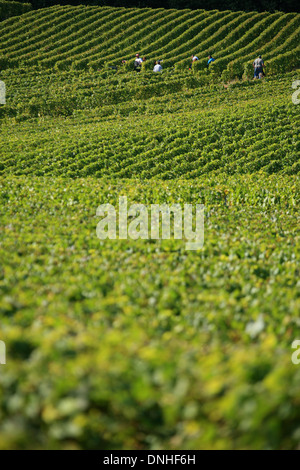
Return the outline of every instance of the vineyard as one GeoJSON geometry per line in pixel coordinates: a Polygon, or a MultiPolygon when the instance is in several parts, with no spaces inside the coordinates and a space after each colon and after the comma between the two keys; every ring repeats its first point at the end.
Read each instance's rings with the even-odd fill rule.
{"type": "Polygon", "coordinates": [[[10,117],[3,124],[2,147],[0,151],[0,174],[79,177],[91,175],[98,177],[140,178],[144,179],[157,178],[170,180],[177,177],[194,178],[206,173],[219,174],[252,173],[260,171],[267,173],[298,174],[300,170],[299,151],[299,110],[291,101],[292,85],[298,74],[292,73],[280,79],[242,84],[236,83],[226,88],[221,84],[205,84],[205,80],[182,73],[159,76],[152,74],[124,74],[116,75],[112,73],[65,73],[16,74],[8,72],[2,75],[8,85],[8,104],[3,110],[3,117],[10,117]],[[32,119],[40,119],[40,124],[32,127],[32,119]]]}
{"type": "Polygon", "coordinates": [[[191,10],[135,9],[83,6],[59,6],[26,12],[0,22],[0,80],[6,84],[6,105],[0,105],[0,341],[6,341],[7,363],[0,366],[0,449],[300,449],[300,366],[291,362],[293,340],[300,339],[299,259],[300,255],[300,107],[292,99],[299,77],[299,14],[191,10]],[[96,235],[97,207],[104,203],[117,206],[119,196],[127,196],[129,204],[205,204],[205,240],[203,250],[186,251],[185,240],[99,240],[96,235]],[[253,80],[252,60],[260,53],[267,64],[264,80],[253,80]],[[135,52],[148,57],[139,74],[132,69],[135,52]],[[163,59],[163,73],[152,73],[153,60],[163,59]],[[207,71],[206,65],[209,52],[217,59],[207,71]],[[191,53],[200,58],[189,71],[191,53]]]}
{"type": "Polygon", "coordinates": [[[0,0],[0,21],[7,19],[14,16],[18,16],[23,14],[31,10],[32,8],[30,4],[28,3],[21,3],[13,1],[10,1],[0,0]]]}
{"type": "Polygon", "coordinates": [[[121,64],[122,59],[129,59],[127,67],[131,67],[134,55],[138,51],[148,58],[147,68],[152,68],[153,60],[163,59],[165,68],[174,67],[181,69],[188,68],[191,53],[195,52],[198,57],[197,70],[205,70],[208,53],[213,53],[216,60],[214,67],[218,73],[227,70],[229,74],[242,75],[245,64],[251,62],[258,53],[263,54],[268,66],[270,73],[277,73],[283,66],[287,71],[299,66],[300,13],[251,13],[224,11],[144,9],[134,9],[82,6],[55,6],[55,7],[29,12],[23,15],[6,20],[0,24],[0,69],[25,67],[29,68],[65,70],[73,69],[78,70],[88,68],[96,70],[106,65],[116,66],[121,64]]]}

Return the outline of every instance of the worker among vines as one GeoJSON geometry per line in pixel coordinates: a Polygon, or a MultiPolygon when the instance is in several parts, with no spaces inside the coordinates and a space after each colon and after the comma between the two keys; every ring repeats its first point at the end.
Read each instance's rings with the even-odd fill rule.
{"type": "Polygon", "coordinates": [[[161,61],[157,60],[159,61],[156,61],[156,63],[153,69],[154,72],[162,72],[162,70],[163,70],[161,65],[161,61]]]}
{"type": "Polygon", "coordinates": [[[193,54],[192,53],[191,60],[192,58],[192,63],[190,67],[189,68],[190,71],[192,68],[193,63],[199,60],[197,56],[193,54]]]}
{"type": "Polygon", "coordinates": [[[209,67],[211,63],[215,61],[216,60],[212,57],[211,53],[208,57],[207,67],[209,67]]]}
{"type": "Polygon", "coordinates": [[[138,53],[137,52],[136,57],[134,63],[134,69],[138,72],[142,71],[141,70],[141,68],[143,61],[142,57],[141,59],[140,57],[138,53]]]}
{"type": "Polygon", "coordinates": [[[264,62],[260,54],[258,57],[258,58],[255,59],[253,63],[254,71],[254,77],[255,79],[260,78],[262,78],[264,73],[263,72],[264,62]]]}

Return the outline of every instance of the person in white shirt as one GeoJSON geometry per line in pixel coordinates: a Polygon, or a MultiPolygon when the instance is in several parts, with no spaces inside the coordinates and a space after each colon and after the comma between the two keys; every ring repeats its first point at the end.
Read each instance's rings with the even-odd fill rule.
{"type": "Polygon", "coordinates": [[[255,79],[264,77],[263,76],[263,72],[264,62],[260,54],[259,57],[255,59],[253,63],[254,71],[254,77],[255,79]]]}
{"type": "Polygon", "coordinates": [[[143,62],[142,58],[140,58],[139,54],[136,54],[136,56],[134,64],[134,69],[139,72],[141,69],[142,64],[143,62]]]}
{"type": "Polygon", "coordinates": [[[189,70],[192,70],[192,67],[193,63],[197,61],[198,60],[199,60],[197,56],[193,54],[191,58],[192,58],[192,63],[190,67],[189,66],[189,70]]]}
{"type": "Polygon", "coordinates": [[[155,72],[162,72],[162,70],[163,70],[161,65],[160,62],[161,61],[156,61],[156,63],[153,70],[155,72]]]}

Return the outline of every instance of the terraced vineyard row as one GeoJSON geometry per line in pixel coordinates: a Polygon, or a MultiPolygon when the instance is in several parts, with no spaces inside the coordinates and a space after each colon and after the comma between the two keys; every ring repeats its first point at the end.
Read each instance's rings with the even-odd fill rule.
{"type": "MultiPolygon", "coordinates": [[[[179,177],[194,178],[206,173],[251,173],[262,171],[268,174],[276,173],[295,174],[300,172],[299,149],[299,109],[291,102],[292,84],[297,75],[289,74],[282,79],[231,85],[228,89],[218,84],[194,88],[185,75],[170,75],[170,80],[162,84],[160,75],[127,74],[106,78],[71,72],[51,75],[40,74],[39,85],[35,88],[36,74],[25,74],[13,79],[12,86],[15,91],[10,100],[12,104],[10,111],[20,125],[16,135],[15,121],[4,120],[0,165],[0,174],[58,175],[73,177],[92,175],[97,177],[112,176],[123,178],[138,177],[144,179],[154,178],[171,179],[179,177]],[[43,120],[33,127],[31,119],[35,117],[43,120]],[[163,92],[158,102],[156,91],[158,86],[163,92]],[[181,92],[173,92],[177,85],[181,92]],[[27,94],[27,102],[21,99],[27,94]],[[58,127],[55,117],[60,118],[58,127]]],[[[7,77],[14,75],[7,71],[7,77]]]]}
{"type": "MultiPolygon", "coordinates": [[[[151,68],[154,59],[164,58],[164,68],[176,66],[182,69],[189,65],[191,52],[196,53],[200,59],[195,69],[205,69],[207,54],[212,52],[216,59],[214,67],[218,73],[226,70],[232,75],[242,75],[246,63],[259,53],[263,53],[272,73],[278,72],[283,61],[285,69],[290,70],[299,66],[300,15],[295,13],[251,13],[222,11],[209,11],[133,9],[80,6],[56,6],[51,8],[28,13],[20,17],[8,19],[0,24],[0,65],[2,69],[8,68],[31,67],[65,69],[102,68],[106,65],[119,65],[123,58],[131,59],[137,51],[147,56],[146,69],[151,68]],[[282,56],[288,53],[288,60],[282,56]]],[[[132,67],[132,60],[128,61],[127,68],[132,67]]]]}
{"type": "Polygon", "coordinates": [[[105,111],[105,106],[118,107],[123,103],[134,104],[146,102],[149,98],[160,97],[156,105],[159,109],[163,97],[175,99],[179,108],[184,109],[185,96],[194,90],[195,100],[189,104],[191,108],[198,107],[202,98],[209,96],[213,103],[225,101],[232,97],[232,90],[241,89],[242,100],[255,91],[260,100],[271,95],[273,86],[278,99],[281,93],[291,102],[291,87],[293,81],[297,80],[297,72],[286,73],[279,78],[275,77],[267,78],[263,83],[250,80],[229,84],[230,93],[226,92],[227,86],[212,73],[191,74],[187,71],[181,71],[170,69],[163,74],[155,74],[148,72],[141,74],[125,73],[107,69],[95,72],[87,71],[71,71],[67,72],[45,71],[29,71],[25,69],[19,69],[17,74],[12,70],[3,71],[0,78],[5,81],[7,92],[7,103],[5,107],[0,108],[0,116],[9,116],[21,118],[50,115],[59,116],[71,115],[75,110],[89,110],[97,108],[100,117],[105,111]]]}

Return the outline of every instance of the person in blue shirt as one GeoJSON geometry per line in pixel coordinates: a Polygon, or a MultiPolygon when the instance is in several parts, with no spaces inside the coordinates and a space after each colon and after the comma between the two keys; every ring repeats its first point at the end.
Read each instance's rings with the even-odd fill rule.
{"type": "Polygon", "coordinates": [[[210,55],[208,57],[207,67],[209,67],[210,64],[214,61],[216,60],[210,55]]]}

